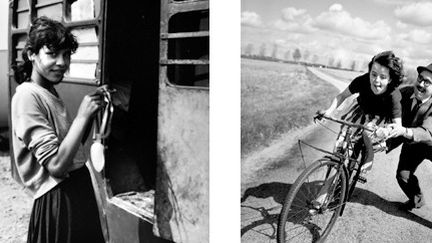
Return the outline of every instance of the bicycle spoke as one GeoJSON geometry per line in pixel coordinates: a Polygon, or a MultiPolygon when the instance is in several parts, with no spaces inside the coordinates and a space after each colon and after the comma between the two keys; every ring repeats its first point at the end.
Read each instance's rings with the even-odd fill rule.
{"type": "MultiPolygon", "coordinates": [[[[286,219],[291,219],[296,217],[297,216],[301,213],[303,213],[303,215],[302,215],[303,217],[298,217],[300,218],[304,218],[302,219],[306,218],[307,215],[308,217],[309,212],[307,211],[300,211],[296,213],[295,213],[286,219]]],[[[289,222],[293,222],[292,220],[288,220],[289,222]]]]}
{"type": "Polygon", "coordinates": [[[340,166],[344,166],[328,159],[323,159],[312,164],[296,181],[293,185],[292,189],[287,197],[288,202],[284,203],[278,225],[278,239],[280,243],[293,240],[296,242],[313,242],[327,236],[340,212],[341,199],[344,194],[345,190],[344,184],[346,180],[345,175],[341,173],[340,166]],[[314,200],[319,200],[321,204],[321,199],[317,199],[323,195],[323,205],[315,205],[314,200]]]}
{"type": "Polygon", "coordinates": [[[327,208],[327,210],[331,211],[341,207],[347,203],[345,202],[343,203],[337,203],[337,205],[333,207],[327,208]]]}
{"type": "Polygon", "coordinates": [[[299,209],[303,209],[308,210],[310,209],[306,206],[308,205],[304,205],[292,204],[292,207],[298,208],[299,209]]]}
{"type": "Polygon", "coordinates": [[[333,153],[327,151],[306,143],[305,144],[325,154],[329,154],[333,157],[325,157],[314,162],[305,169],[296,180],[288,194],[283,205],[279,219],[278,226],[278,243],[294,240],[296,242],[314,242],[320,240],[324,241],[330,232],[341,212],[355,185],[359,169],[360,145],[357,143],[364,130],[372,131],[360,123],[357,124],[343,120],[329,117],[321,114],[319,118],[323,117],[328,120],[342,124],[339,132],[337,136],[338,146],[333,149],[333,153]],[[348,174],[345,173],[345,169],[348,169],[348,174]]]}
{"type": "Polygon", "coordinates": [[[304,196],[300,197],[296,197],[295,200],[299,200],[306,201],[309,199],[315,199],[317,195],[317,193],[315,193],[311,192],[309,185],[308,187],[302,187],[299,191],[298,193],[300,193],[304,196]]]}

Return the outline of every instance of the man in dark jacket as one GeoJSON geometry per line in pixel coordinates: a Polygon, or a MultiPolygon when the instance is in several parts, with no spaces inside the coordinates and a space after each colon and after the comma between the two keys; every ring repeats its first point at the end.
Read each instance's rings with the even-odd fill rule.
{"type": "Polygon", "coordinates": [[[421,66],[417,67],[418,77],[414,85],[401,88],[402,100],[401,99],[402,109],[402,126],[394,124],[390,125],[392,129],[390,133],[388,143],[389,151],[393,149],[402,143],[403,144],[400,156],[396,177],[400,187],[407,196],[409,200],[403,204],[402,209],[409,210],[415,208],[419,208],[425,204],[418,180],[414,173],[421,162],[425,159],[432,161],[432,69],[432,63],[427,66],[421,66]]]}

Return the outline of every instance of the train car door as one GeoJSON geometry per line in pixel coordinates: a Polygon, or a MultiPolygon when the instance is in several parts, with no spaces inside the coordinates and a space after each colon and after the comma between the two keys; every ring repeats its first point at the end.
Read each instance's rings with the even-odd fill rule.
{"type": "Polygon", "coordinates": [[[209,124],[209,1],[162,1],[161,12],[159,98],[158,127],[158,155],[155,211],[156,215],[155,229],[161,236],[180,242],[208,242],[209,209],[209,124]]]}

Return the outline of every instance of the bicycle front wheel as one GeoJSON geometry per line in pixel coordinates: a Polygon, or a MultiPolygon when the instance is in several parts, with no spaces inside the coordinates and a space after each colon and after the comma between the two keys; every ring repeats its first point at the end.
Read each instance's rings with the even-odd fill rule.
{"type": "Polygon", "coordinates": [[[324,158],[314,162],[300,175],[292,186],[286,197],[279,219],[277,233],[278,243],[293,242],[324,242],[336,221],[340,213],[343,204],[346,191],[346,176],[343,170],[343,165],[328,158],[324,158]]]}

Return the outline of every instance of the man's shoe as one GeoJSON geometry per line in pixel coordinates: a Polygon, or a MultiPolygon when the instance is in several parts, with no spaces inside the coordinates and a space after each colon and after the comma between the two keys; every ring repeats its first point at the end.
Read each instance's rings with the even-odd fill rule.
{"type": "Polygon", "coordinates": [[[415,208],[420,208],[425,205],[425,202],[424,198],[422,194],[420,194],[415,196],[414,195],[414,200],[415,208]]]}
{"type": "Polygon", "coordinates": [[[409,200],[403,203],[399,206],[399,209],[403,211],[410,211],[415,208],[415,205],[413,201],[411,200],[409,200]]]}
{"type": "Polygon", "coordinates": [[[410,211],[414,209],[418,209],[425,205],[425,201],[422,195],[417,195],[419,196],[415,196],[413,200],[409,200],[401,205],[400,208],[402,210],[406,211],[410,211]]]}

